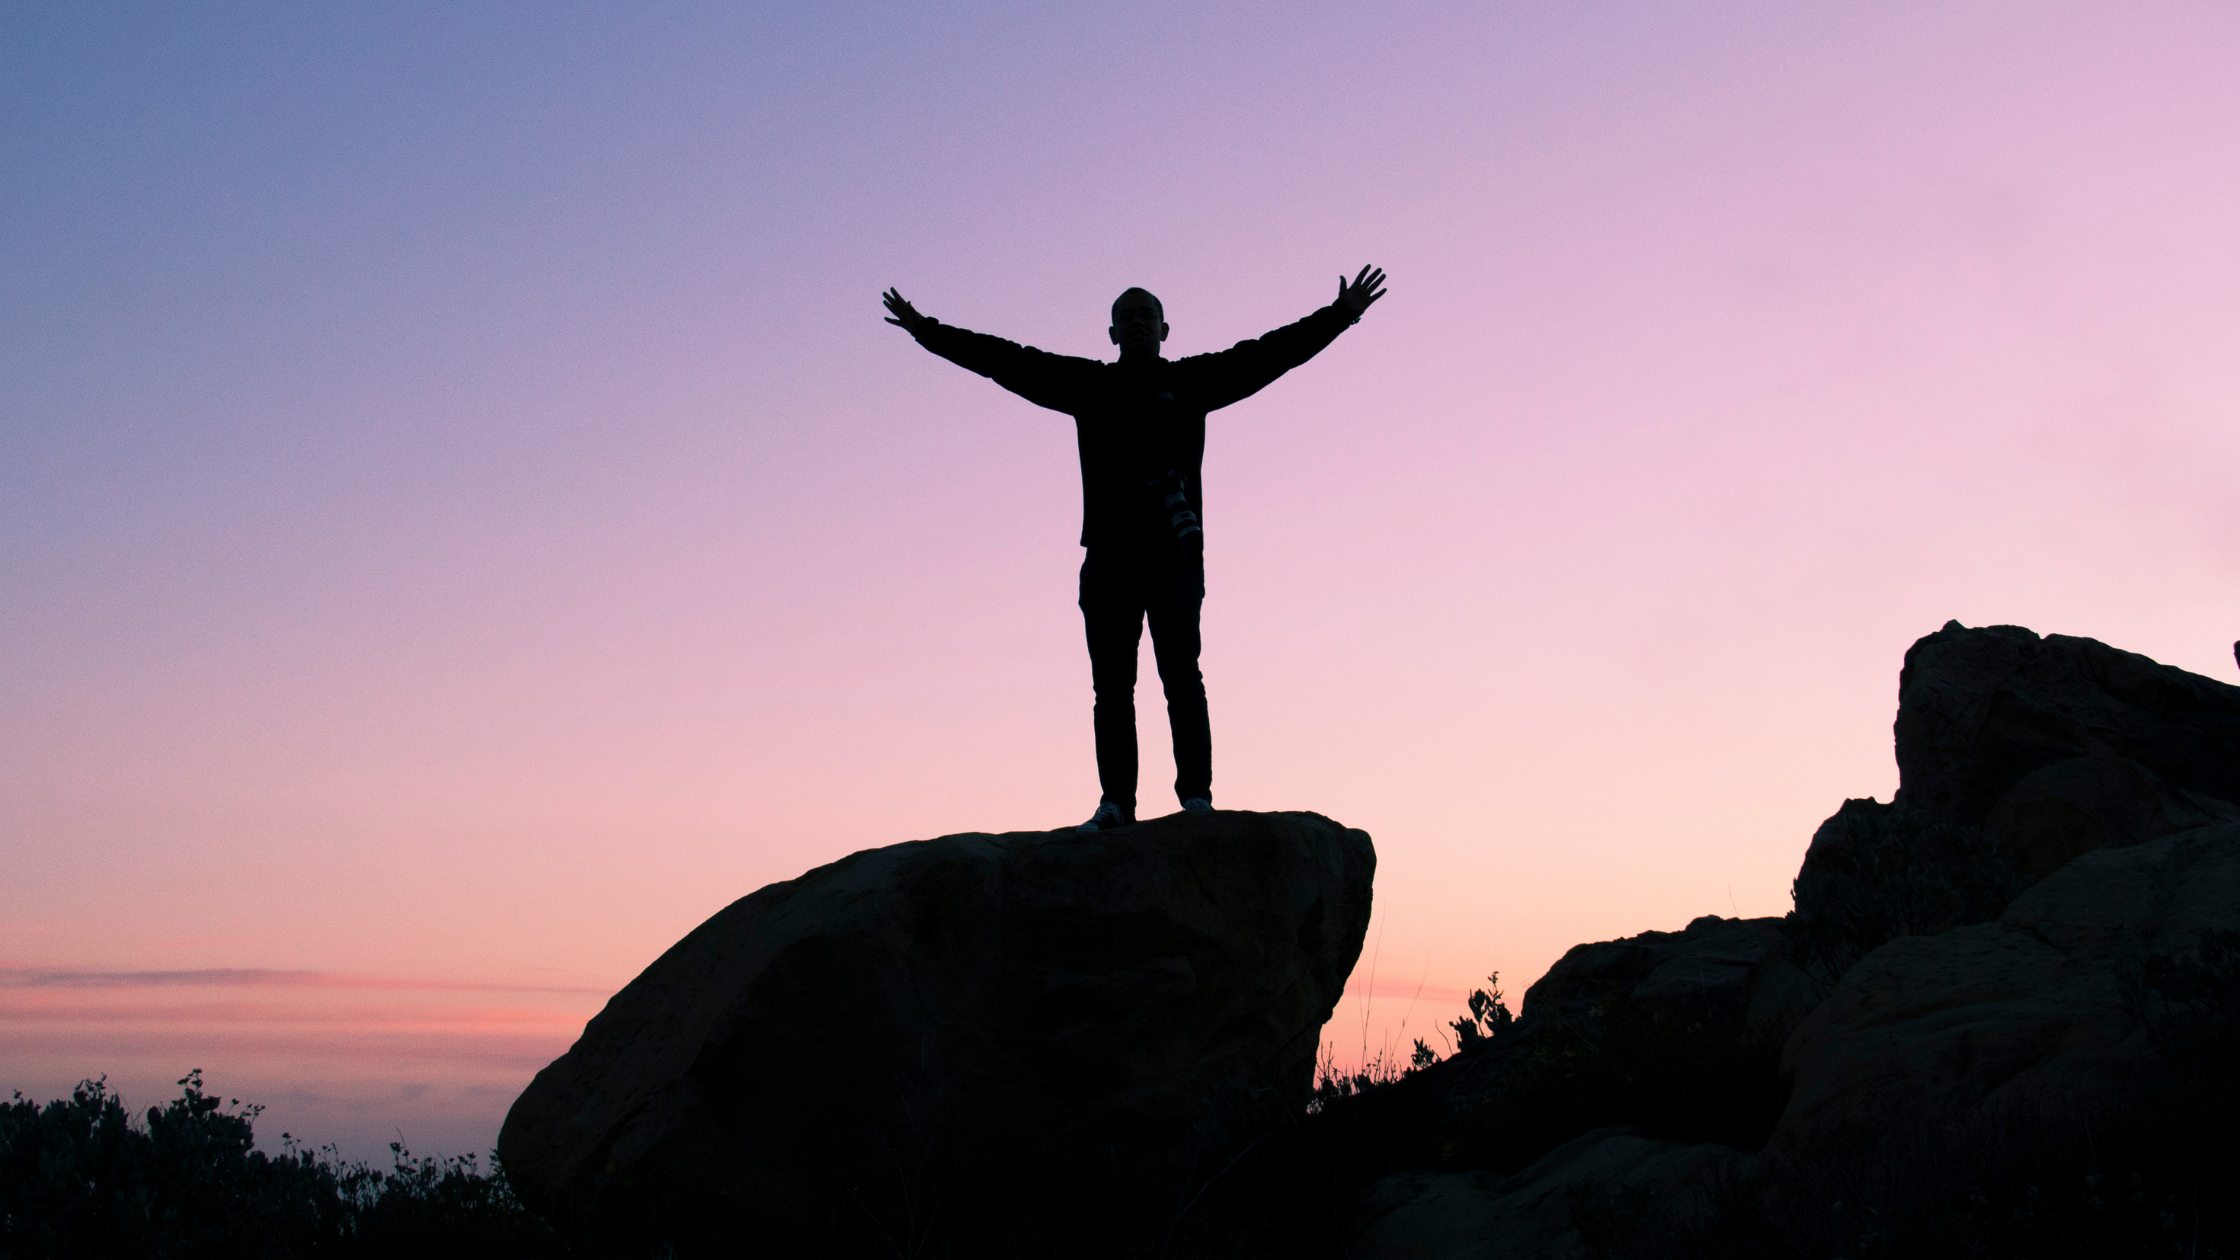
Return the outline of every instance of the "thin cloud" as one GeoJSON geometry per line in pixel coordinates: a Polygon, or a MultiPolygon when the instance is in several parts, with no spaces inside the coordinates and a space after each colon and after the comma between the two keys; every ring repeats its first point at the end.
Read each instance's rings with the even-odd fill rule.
{"type": "Polygon", "coordinates": [[[601,987],[540,985],[464,980],[443,980],[301,970],[236,968],[124,971],[0,967],[0,988],[33,989],[112,989],[165,987],[266,987],[411,991],[452,991],[608,995],[613,990],[601,987]]]}
{"type": "Polygon", "coordinates": [[[579,1010],[510,1006],[448,1006],[233,1000],[221,1000],[189,1004],[136,1002],[122,1004],[82,997],[75,991],[20,992],[0,998],[0,1018],[24,1022],[130,1026],[303,1024],[419,1028],[448,1033],[525,1026],[580,1026],[586,1017],[579,1010]]]}
{"type": "Polygon", "coordinates": [[[1404,1001],[1419,999],[1425,1003],[1459,1004],[1465,1000],[1468,989],[1423,984],[1403,978],[1379,977],[1373,980],[1359,974],[1358,969],[1355,978],[1346,985],[1343,996],[1352,999],[1373,998],[1380,1001],[1397,999],[1404,1001]]]}
{"type": "Polygon", "coordinates": [[[67,1064],[80,1077],[155,1062],[175,1074],[187,1067],[261,1064],[328,1072],[314,1065],[341,1063],[370,1064],[386,1072],[401,1064],[434,1064],[449,1072],[477,1067],[519,1073],[522,1081],[566,1050],[573,1038],[563,1033],[406,1031],[377,1029],[173,1028],[120,1029],[112,1026],[28,1025],[0,1021],[0,1058],[17,1067],[45,1059],[67,1064]]]}

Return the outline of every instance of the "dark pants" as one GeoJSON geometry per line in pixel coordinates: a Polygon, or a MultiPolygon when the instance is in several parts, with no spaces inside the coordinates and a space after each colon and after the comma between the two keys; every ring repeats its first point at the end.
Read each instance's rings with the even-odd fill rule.
{"type": "Polygon", "coordinates": [[[1204,581],[1203,566],[1172,554],[1141,554],[1091,549],[1081,570],[1079,603],[1083,613],[1092,669],[1096,755],[1103,798],[1134,810],[1138,773],[1134,696],[1141,632],[1148,619],[1158,671],[1164,688],[1177,771],[1177,799],[1211,798],[1210,732],[1206,695],[1198,664],[1204,581]]]}

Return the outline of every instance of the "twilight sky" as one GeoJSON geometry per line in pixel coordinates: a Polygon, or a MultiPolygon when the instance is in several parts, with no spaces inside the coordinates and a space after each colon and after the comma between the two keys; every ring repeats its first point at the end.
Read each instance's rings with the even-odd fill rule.
{"type": "MultiPolygon", "coordinates": [[[[1341,1063],[1427,1035],[1495,968],[1513,998],[1569,945],[1724,914],[1778,914],[1811,830],[1847,796],[1890,795],[1896,674],[1906,645],[1950,618],[2090,636],[2228,681],[2239,631],[2240,11],[2227,4],[561,5],[205,6],[0,4],[0,1087],[48,1097],[101,1072],[146,1106],[189,1069],[268,1109],[259,1127],[360,1153],[486,1149],[511,1098],[617,986],[730,899],[857,849],[950,832],[1068,826],[1096,802],[1075,579],[1079,498],[1071,425],[923,352],[879,316],[890,283],[933,316],[1063,352],[1102,356],[1107,303],[1135,283],[1166,300],[1174,355],[1219,348],[1307,314],[1364,262],[1390,270],[1390,296],[1318,359],[1210,423],[1206,664],[1222,806],[1320,811],[1373,834],[1381,859],[1371,945],[1327,1034],[1341,1063]]],[[[1171,809],[1163,723],[1145,723],[1145,807],[1171,809]]]]}

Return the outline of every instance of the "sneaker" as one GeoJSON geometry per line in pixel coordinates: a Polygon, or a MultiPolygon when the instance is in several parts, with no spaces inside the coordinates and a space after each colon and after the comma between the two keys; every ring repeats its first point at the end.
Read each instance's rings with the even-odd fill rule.
{"type": "Polygon", "coordinates": [[[1203,798],[1190,798],[1182,802],[1182,810],[1187,813],[1201,815],[1210,814],[1215,810],[1209,799],[1203,798]]]}
{"type": "Polygon", "coordinates": [[[1112,829],[1132,824],[1133,819],[1123,807],[1110,800],[1102,800],[1091,818],[1078,826],[1077,832],[1086,833],[1112,829]]]}

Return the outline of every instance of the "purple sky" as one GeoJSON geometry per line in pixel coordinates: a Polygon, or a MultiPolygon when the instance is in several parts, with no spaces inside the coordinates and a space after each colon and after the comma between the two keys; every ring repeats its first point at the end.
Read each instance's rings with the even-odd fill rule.
{"type": "MultiPolygon", "coordinates": [[[[1206,658],[1223,806],[1319,810],[1374,834],[1382,857],[1371,946],[1329,1034],[1341,1062],[1430,1033],[1489,969],[1517,996],[1567,945],[1723,914],[1778,914],[1810,831],[1847,796],[1889,795],[1895,678],[1905,646],[1950,618],[2091,636],[2226,680],[2239,627],[2240,13],[2227,5],[1359,5],[196,7],[0,7],[0,1086],[47,1097],[102,1071],[146,1105],[192,1066],[296,1135],[369,1154],[400,1132],[421,1151],[486,1147],[510,1098],[619,984],[728,900],[856,849],[942,833],[1070,825],[1095,804],[1086,665],[1073,593],[1079,501],[1070,426],[915,348],[878,310],[890,283],[938,318],[1070,353],[1106,354],[1104,309],[1132,283],[1165,298],[1177,355],[1222,347],[1307,314],[1364,262],[1388,268],[1392,294],[1324,355],[1211,423],[1206,658]]],[[[1164,808],[1165,733],[1146,723],[1145,805],[1164,808]]]]}

